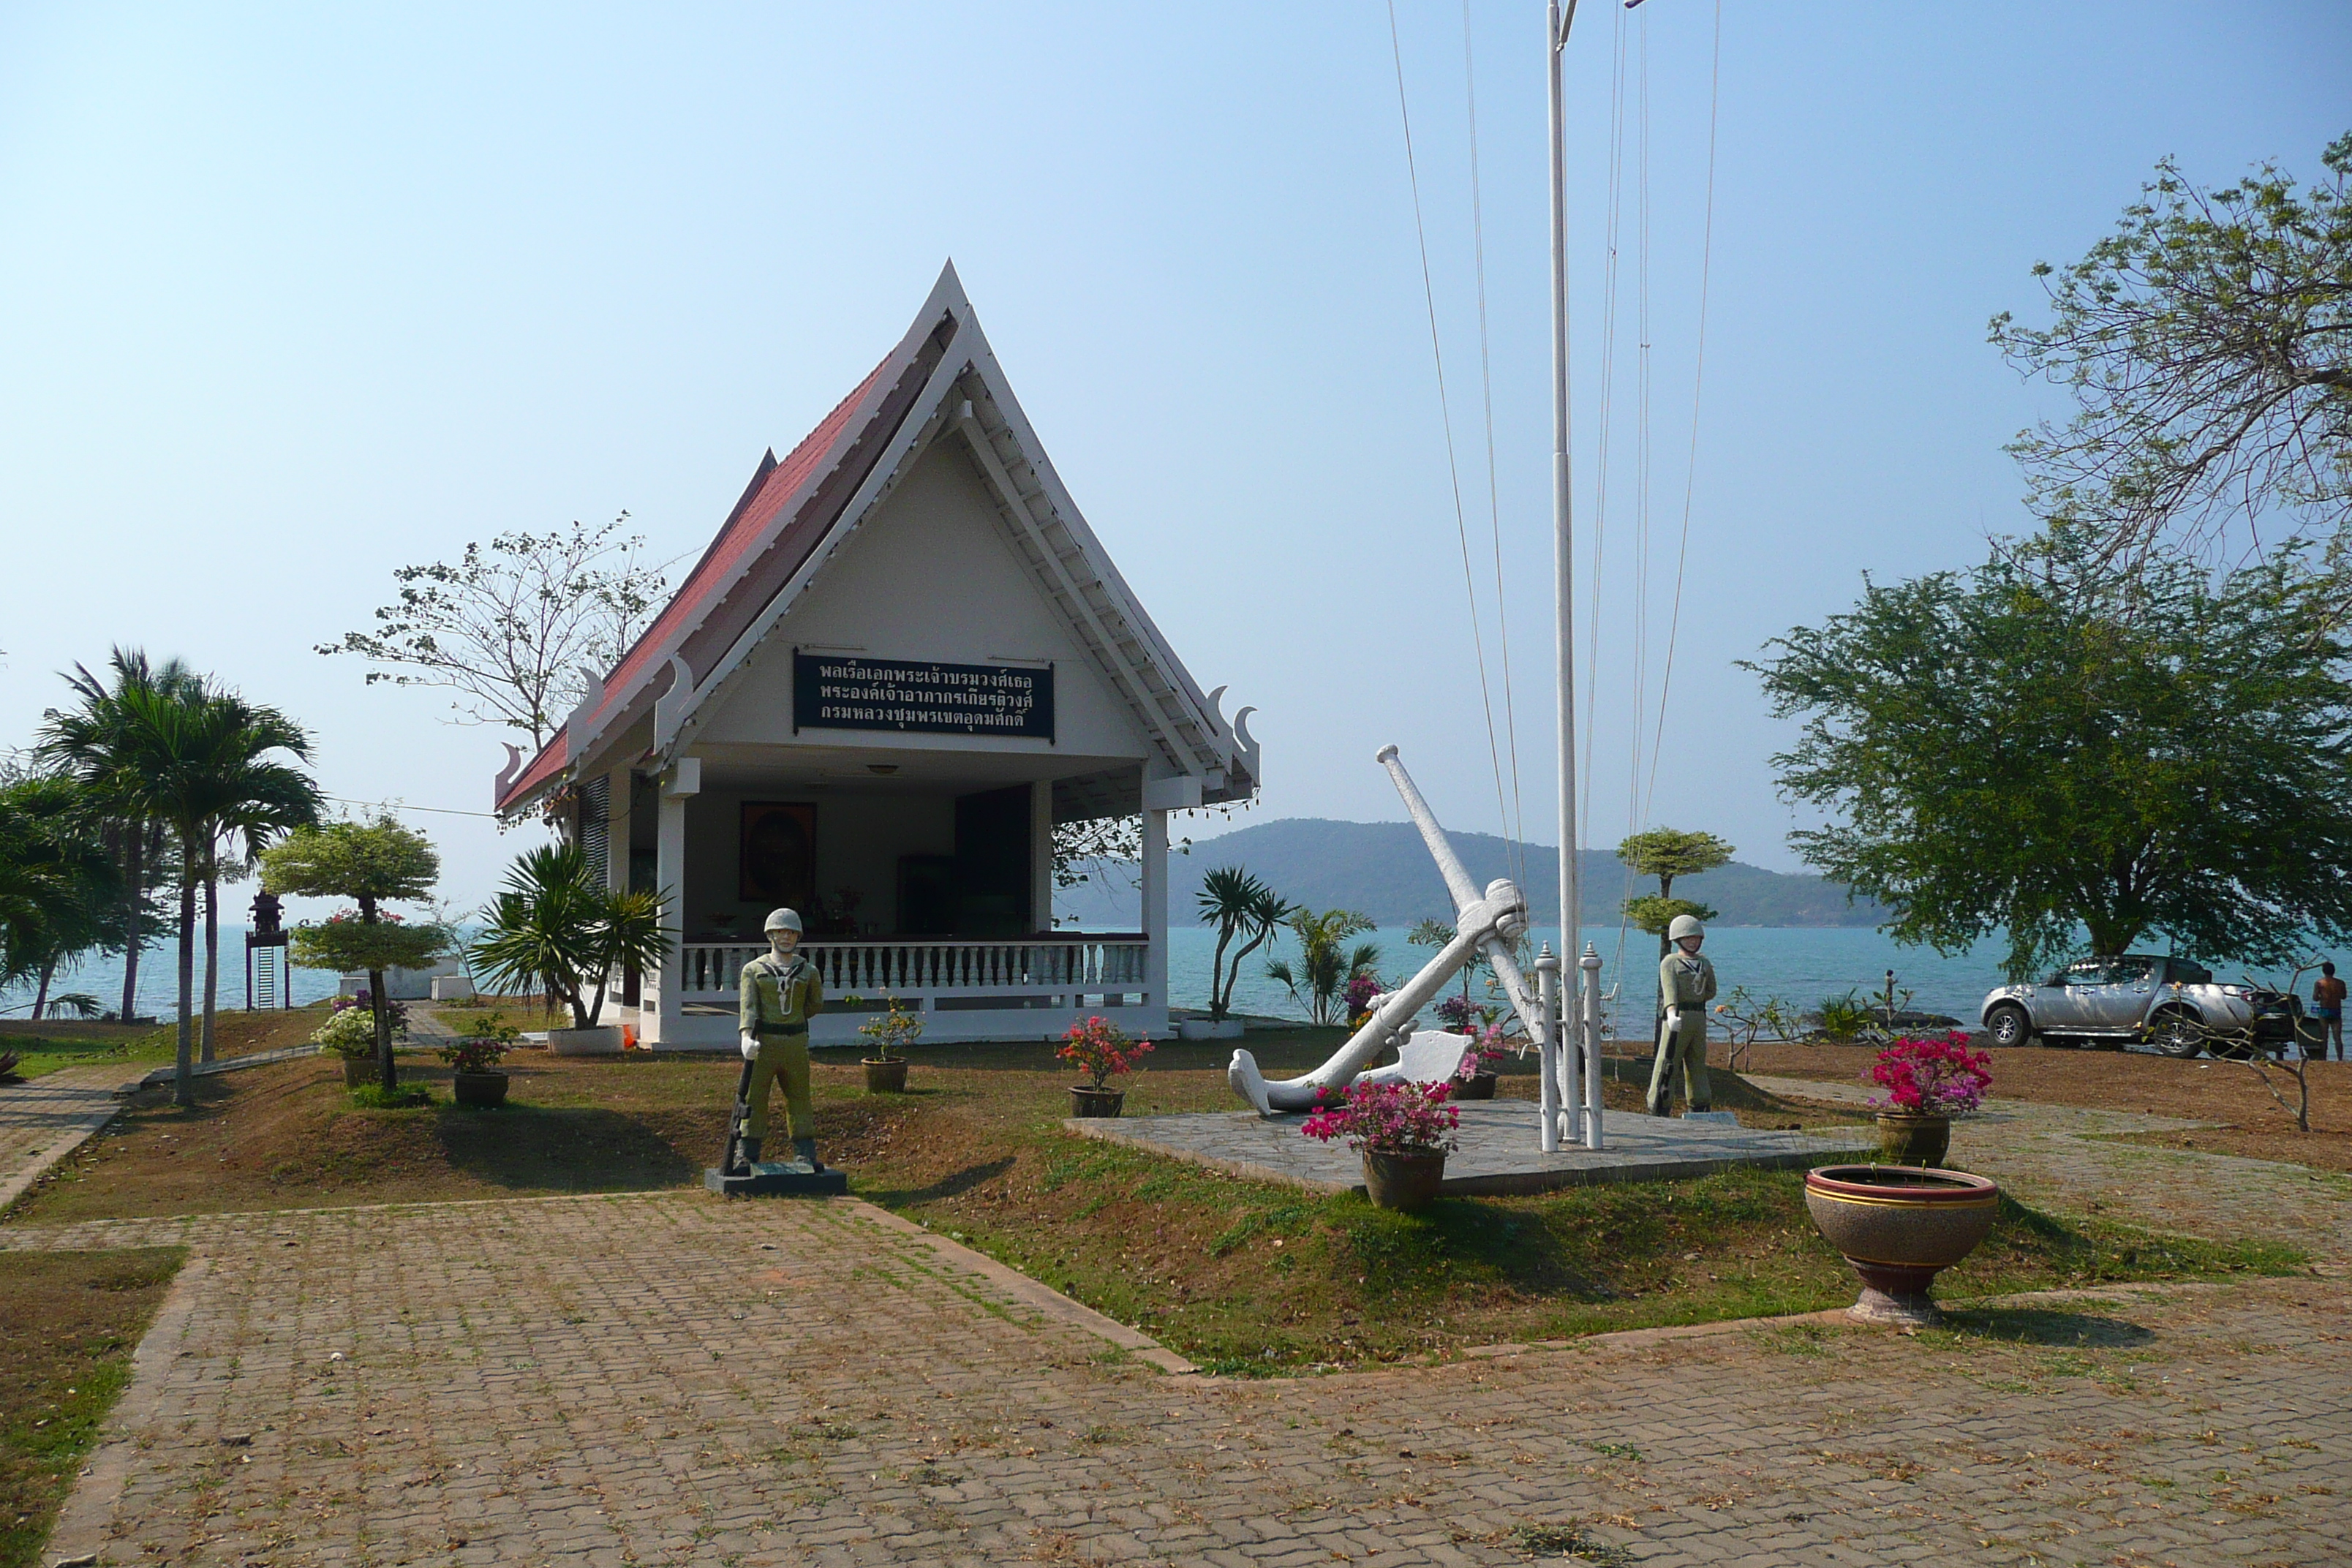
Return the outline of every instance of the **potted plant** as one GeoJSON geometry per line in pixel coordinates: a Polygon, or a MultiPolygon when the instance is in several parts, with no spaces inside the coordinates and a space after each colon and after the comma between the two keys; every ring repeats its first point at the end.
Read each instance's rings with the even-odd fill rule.
{"type": "Polygon", "coordinates": [[[511,1077],[498,1067],[520,1034],[520,1028],[507,1024],[501,1016],[492,1012],[480,1020],[476,1035],[461,1037],[438,1051],[442,1060],[454,1069],[454,1100],[460,1105],[491,1108],[505,1104],[511,1077]]]}
{"type": "Polygon", "coordinates": [[[863,1058],[868,1093],[905,1093],[908,1063],[901,1051],[921,1037],[925,1026],[921,1017],[908,1010],[894,994],[886,997],[887,1010],[858,1026],[858,1032],[874,1041],[877,1055],[863,1058]]]}
{"type": "Polygon", "coordinates": [[[1500,1023],[1488,1022],[1481,1026],[1472,1026],[1468,1031],[1470,1042],[1454,1074],[1451,1099],[1457,1100],[1492,1100],[1496,1093],[1498,1075],[1487,1069],[1486,1063],[1500,1060],[1507,1053],[1503,1045],[1504,1028],[1500,1023]]]}
{"type": "Polygon", "coordinates": [[[663,926],[664,900],[653,891],[611,889],[593,874],[581,849],[566,845],[538,847],[517,859],[483,916],[484,929],[467,952],[478,983],[498,993],[541,992],[568,1007],[572,1026],[549,1030],[549,1047],[555,1056],[617,1054],[623,1049],[621,1029],[599,1023],[611,977],[628,969],[656,972],[668,954],[672,934],[663,926]]]}
{"type": "Polygon", "coordinates": [[[1951,1116],[1973,1112],[1980,1104],[1991,1081],[1988,1054],[1968,1048],[1967,1035],[1955,1031],[1940,1038],[1901,1037],[1878,1052],[1868,1078],[1885,1091],[1874,1101],[1880,1152],[1885,1163],[1929,1167],[1941,1165],[1949,1147],[1951,1116]]]}
{"type": "Polygon", "coordinates": [[[335,1055],[341,1059],[345,1085],[355,1089],[374,1080],[377,1043],[375,1020],[372,1008],[357,999],[338,999],[333,1013],[310,1037],[320,1047],[323,1053],[335,1055]]]}
{"type": "Polygon", "coordinates": [[[1847,1315],[1859,1321],[1909,1327],[1932,1325],[1941,1320],[1929,1290],[1936,1274],[1965,1259],[1989,1232],[1998,1214],[1999,1187],[1985,1177],[1953,1171],[1874,1165],[1822,1166],[1807,1173],[1807,1209],[1818,1230],[1857,1272],[1864,1289],[1847,1315]]]}
{"type": "Polygon", "coordinates": [[[1083,1068],[1089,1074],[1090,1082],[1070,1088],[1073,1116],[1089,1118],[1118,1118],[1122,1112],[1125,1089],[1108,1087],[1110,1077],[1135,1070],[1139,1058],[1154,1048],[1148,1038],[1132,1038],[1121,1028],[1097,1015],[1067,1030],[1056,1056],[1083,1068]]]}
{"type": "Polygon", "coordinates": [[[1362,1155],[1366,1192],[1376,1207],[1409,1212],[1426,1207],[1439,1194],[1447,1152],[1458,1148],[1458,1112],[1451,1103],[1454,1086],[1451,1080],[1427,1084],[1406,1081],[1368,1082],[1360,1079],[1349,1085],[1339,1102],[1316,1110],[1302,1125],[1303,1135],[1324,1142],[1343,1138],[1362,1155]]]}

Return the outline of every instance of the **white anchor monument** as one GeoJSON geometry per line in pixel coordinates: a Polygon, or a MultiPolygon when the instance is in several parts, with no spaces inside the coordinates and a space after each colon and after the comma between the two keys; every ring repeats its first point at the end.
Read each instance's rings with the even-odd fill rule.
{"type": "MultiPolygon", "coordinates": [[[[1528,923],[1524,894],[1506,879],[1478,892],[1391,744],[1379,752],[1445,880],[1456,909],[1456,936],[1400,991],[1375,999],[1371,1017],[1323,1065],[1303,1078],[1268,1082],[1247,1050],[1236,1050],[1227,1073],[1235,1091],[1264,1115],[1307,1110],[1360,1079],[1433,1081],[1452,1076],[1461,1061],[1462,1036],[1410,1029],[1414,1017],[1465,965],[1484,952],[1540,1056],[1540,1148],[1553,1153],[1566,1142],[1594,1151],[1603,1148],[1598,952],[1587,942],[1580,958],[1581,1006],[1563,1000],[1560,960],[1546,950],[1535,962],[1537,988],[1531,993],[1515,950],[1528,923]],[[1390,1047],[1401,1053],[1397,1063],[1366,1070],[1390,1047]]],[[[1556,693],[1562,941],[1574,942],[1580,912],[1575,805],[1573,630],[1564,121],[1561,60],[1578,1],[1549,0],[1547,10],[1550,206],[1556,693]]]]}

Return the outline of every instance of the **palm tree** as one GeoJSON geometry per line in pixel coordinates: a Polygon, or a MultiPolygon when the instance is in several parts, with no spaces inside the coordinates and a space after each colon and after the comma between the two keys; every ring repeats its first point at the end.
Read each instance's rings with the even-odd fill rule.
{"type": "Polygon", "coordinates": [[[166,824],[175,838],[179,865],[176,1104],[193,1106],[195,910],[197,889],[215,872],[214,857],[226,823],[239,823],[238,833],[269,833],[315,819],[321,798],[307,773],[268,758],[280,750],[307,762],[311,748],[308,732],[276,710],[211,689],[200,679],[186,684],[124,685],[110,697],[117,721],[112,732],[113,754],[121,767],[116,798],[137,817],[166,824]]]}
{"type": "Polygon", "coordinates": [[[1312,1021],[1320,1026],[1337,1021],[1346,986],[1358,975],[1373,970],[1381,952],[1376,943],[1362,942],[1350,949],[1345,946],[1346,939],[1373,928],[1374,921],[1361,913],[1341,910],[1318,911],[1300,907],[1292,910],[1286,920],[1300,944],[1300,963],[1295,969],[1287,959],[1267,963],[1266,975],[1286,985],[1294,998],[1308,1005],[1312,1021]]]}
{"type": "Polygon", "coordinates": [[[204,689],[201,678],[177,658],[154,667],[142,650],[115,647],[110,655],[110,679],[103,679],[78,663],[67,682],[80,700],[76,710],[47,710],[37,755],[62,766],[89,791],[92,808],[108,820],[121,866],[121,890],[125,963],[120,1017],[127,1021],[136,1016],[139,967],[147,930],[149,889],[160,881],[161,860],[170,840],[164,826],[137,805],[144,786],[131,758],[130,701],[143,697],[193,698],[204,689]]]}
{"type": "Polygon", "coordinates": [[[1270,938],[1274,930],[1290,912],[1290,905],[1268,886],[1239,866],[1214,868],[1204,876],[1198,898],[1199,912],[1217,927],[1218,940],[1213,961],[1210,1011],[1213,1020],[1222,1021],[1229,1016],[1233,994],[1244,959],[1270,938]],[[1227,960],[1227,949],[1236,937],[1245,937],[1244,944],[1227,960]]]}
{"type": "Polygon", "coordinates": [[[112,947],[118,936],[115,860],[86,809],[86,792],[69,777],[38,773],[17,777],[0,786],[0,985],[36,977],[32,1016],[45,1016],[56,972],[89,952],[112,947]]]}
{"type": "Polygon", "coordinates": [[[513,863],[499,891],[483,912],[484,929],[467,952],[478,977],[499,991],[535,987],[569,1005],[573,1027],[596,1027],[611,976],[629,969],[656,969],[668,954],[672,934],[664,927],[665,900],[655,891],[609,889],[591,872],[583,851],[573,845],[551,845],[530,850],[513,863]]]}

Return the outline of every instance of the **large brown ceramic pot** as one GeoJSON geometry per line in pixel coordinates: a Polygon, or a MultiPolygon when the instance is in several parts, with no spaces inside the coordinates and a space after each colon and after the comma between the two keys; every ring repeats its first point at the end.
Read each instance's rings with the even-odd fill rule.
{"type": "Polygon", "coordinates": [[[862,1058],[868,1093],[905,1093],[908,1064],[908,1058],[862,1058]]]}
{"type": "Polygon", "coordinates": [[[1426,1207],[1438,1197],[1446,1157],[1444,1150],[1428,1150],[1391,1153],[1366,1149],[1362,1156],[1367,1194],[1376,1207],[1409,1213],[1426,1207]]]}
{"type": "Polygon", "coordinates": [[[1948,1170],[1874,1165],[1842,1165],[1815,1168],[1805,1178],[1807,1208],[1820,1233],[1854,1267],[1864,1288],[1848,1315],[1858,1321],[1902,1326],[1929,1326],[1941,1319],[1929,1290],[1936,1274],[1967,1258],[1988,1234],[1996,1217],[2000,1189],[1988,1178],[1948,1170]]]}
{"type": "Polygon", "coordinates": [[[1085,1085],[1071,1087],[1072,1116],[1079,1118],[1117,1118],[1121,1115],[1125,1089],[1085,1085]]]}
{"type": "Polygon", "coordinates": [[[1939,1168],[1948,1151],[1950,1139],[1950,1119],[1944,1115],[1916,1115],[1884,1110],[1875,1117],[1881,1161],[1886,1164],[1939,1168]]]}
{"type": "Polygon", "coordinates": [[[1497,1080],[1496,1075],[1486,1072],[1479,1072],[1467,1079],[1455,1079],[1450,1097],[1453,1100],[1490,1100],[1495,1098],[1497,1080]]]}
{"type": "Polygon", "coordinates": [[[454,1100],[457,1104],[483,1108],[498,1107],[505,1104],[510,1082],[509,1075],[502,1071],[468,1072],[459,1071],[453,1075],[454,1100]]]}
{"type": "Polygon", "coordinates": [[[341,1060],[345,1086],[351,1088],[362,1087],[377,1081],[378,1067],[373,1054],[365,1056],[343,1055],[341,1060]]]}

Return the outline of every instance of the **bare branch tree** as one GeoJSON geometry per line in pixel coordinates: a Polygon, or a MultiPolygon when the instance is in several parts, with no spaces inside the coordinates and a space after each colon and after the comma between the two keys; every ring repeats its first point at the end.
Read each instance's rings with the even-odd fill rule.
{"type": "Polygon", "coordinates": [[[375,610],[376,626],[316,647],[321,655],[354,653],[387,668],[370,669],[366,681],[451,688],[458,722],[499,725],[529,732],[535,749],[543,743],[584,689],[583,669],[606,672],[625,654],[667,594],[664,572],[640,562],[644,536],[621,533],[630,515],[625,510],[612,523],[590,527],[578,522],[541,535],[519,531],[496,536],[487,546],[468,542],[458,563],[405,566],[395,571],[399,602],[375,610]]]}
{"type": "Polygon", "coordinates": [[[2082,409],[2066,426],[2039,425],[2011,444],[2032,484],[2032,504],[2043,517],[2087,524],[2102,539],[2107,557],[2136,561],[2161,542],[2210,548],[2241,520],[2258,543],[2265,514],[2280,513],[2288,532],[2339,532],[2352,521],[2352,133],[2324,151],[2330,179],[2304,189],[2269,163],[2232,187],[2200,189],[2167,159],[2113,234],[2063,270],[2038,264],[2053,313],[2048,328],[2020,327],[2006,311],[1990,323],[1990,339],[2023,374],[2072,388],[2082,409]]]}

